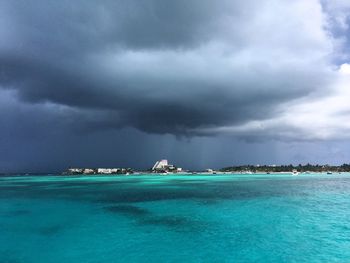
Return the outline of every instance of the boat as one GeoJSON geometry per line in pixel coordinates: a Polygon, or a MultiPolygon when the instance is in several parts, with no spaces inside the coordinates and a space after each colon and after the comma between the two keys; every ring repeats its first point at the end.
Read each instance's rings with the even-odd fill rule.
{"type": "Polygon", "coordinates": [[[299,175],[299,172],[295,169],[292,170],[292,175],[299,175]]]}
{"type": "Polygon", "coordinates": [[[332,174],[332,172],[330,171],[328,171],[327,174],[332,174]]]}

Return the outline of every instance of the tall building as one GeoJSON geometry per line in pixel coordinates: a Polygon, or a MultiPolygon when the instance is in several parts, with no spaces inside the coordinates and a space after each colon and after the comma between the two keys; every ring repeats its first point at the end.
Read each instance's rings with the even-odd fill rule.
{"type": "Polygon", "coordinates": [[[168,160],[164,159],[163,160],[157,161],[154,165],[152,169],[153,170],[162,170],[168,167],[168,160]]]}
{"type": "Polygon", "coordinates": [[[152,168],[152,172],[159,173],[173,173],[182,172],[182,168],[178,168],[171,164],[165,159],[162,160],[158,161],[157,161],[152,168]]]}

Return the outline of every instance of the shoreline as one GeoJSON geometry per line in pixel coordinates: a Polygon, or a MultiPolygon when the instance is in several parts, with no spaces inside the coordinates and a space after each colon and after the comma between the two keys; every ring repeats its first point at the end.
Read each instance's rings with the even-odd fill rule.
{"type": "Polygon", "coordinates": [[[290,172],[274,172],[266,173],[262,172],[252,173],[226,172],[208,173],[204,172],[186,173],[167,173],[165,174],[159,173],[139,172],[135,172],[131,174],[78,174],[56,173],[36,173],[26,174],[22,173],[14,174],[15,173],[7,174],[0,174],[0,177],[15,177],[38,176],[60,176],[65,177],[63,176],[70,177],[127,177],[136,176],[134,177],[143,176],[168,177],[171,176],[187,176],[185,177],[200,176],[212,177],[223,176],[242,176],[246,177],[263,176],[269,177],[280,176],[302,177],[309,176],[329,176],[350,175],[350,172],[336,172],[330,174],[326,172],[322,172],[302,173],[294,174],[290,172]]]}

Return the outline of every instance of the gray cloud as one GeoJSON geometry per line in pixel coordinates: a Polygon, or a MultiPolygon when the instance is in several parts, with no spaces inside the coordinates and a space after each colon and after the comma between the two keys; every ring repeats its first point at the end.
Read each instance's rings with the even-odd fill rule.
{"type": "Polygon", "coordinates": [[[233,1],[149,1],[145,2],[129,1],[76,2],[66,1],[2,1],[3,24],[0,28],[1,39],[0,46],[0,83],[4,88],[16,90],[20,100],[31,103],[51,103],[68,106],[81,112],[82,116],[95,116],[81,118],[82,125],[98,128],[117,128],[129,126],[151,133],[200,134],[202,129],[240,124],[253,120],[269,119],[278,114],[278,104],[305,96],[317,90],[326,89],[334,77],[327,60],[331,47],[330,39],[322,27],[323,20],[321,10],[316,9],[314,21],[309,22],[303,9],[320,8],[317,2],[310,4],[269,1],[265,3],[233,1]],[[275,12],[280,12],[280,16],[275,16],[275,12]]]}

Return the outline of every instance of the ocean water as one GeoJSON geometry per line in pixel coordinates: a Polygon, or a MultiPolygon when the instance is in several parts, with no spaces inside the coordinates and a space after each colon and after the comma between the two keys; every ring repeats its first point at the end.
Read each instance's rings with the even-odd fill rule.
{"type": "Polygon", "coordinates": [[[17,263],[24,262],[33,263],[84,262],[88,263],[117,262],[350,262],[350,174],[345,174],[335,175],[303,175],[299,176],[283,175],[234,175],[156,176],[152,175],[122,176],[0,176],[0,263],[17,263]]]}

